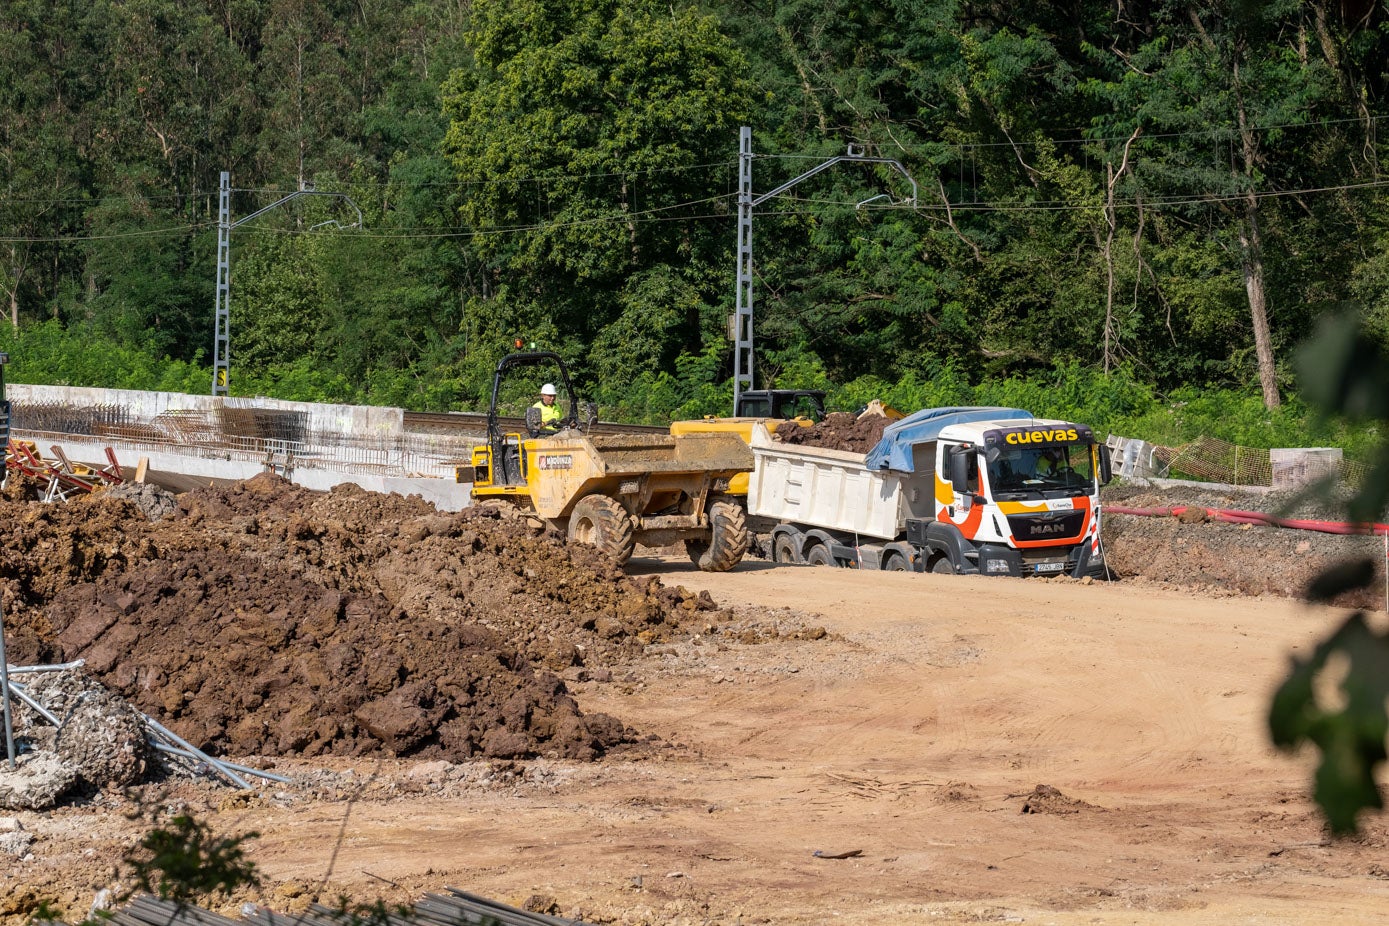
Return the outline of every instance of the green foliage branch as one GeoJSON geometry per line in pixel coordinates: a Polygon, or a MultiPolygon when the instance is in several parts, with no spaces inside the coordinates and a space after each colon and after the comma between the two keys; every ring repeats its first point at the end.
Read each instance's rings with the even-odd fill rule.
{"type": "MultiPolygon", "coordinates": [[[[1389,633],[1372,628],[1361,611],[1346,618],[1305,660],[1293,657],[1289,674],[1276,692],[1269,707],[1268,724],[1274,744],[1290,752],[1309,742],[1319,753],[1313,795],[1334,835],[1356,833],[1361,812],[1384,808],[1377,774],[1385,761],[1389,719],[1389,633]]],[[[1316,335],[1299,350],[1300,371],[1308,399],[1323,413],[1373,422],[1385,429],[1375,450],[1371,474],[1347,504],[1349,518],[1360,523],[1375,522],[1389,507],[1389,356],[1378,342],[1367,335],[1359,314],[1344,313],[1321,318],[1316,335]]],[[[1307,592],[1310,601],[1326,601],[1345,591],[1367,587],[1389,564],[1364,560],[1334,566],[1316,578],[1307,592]]]]}

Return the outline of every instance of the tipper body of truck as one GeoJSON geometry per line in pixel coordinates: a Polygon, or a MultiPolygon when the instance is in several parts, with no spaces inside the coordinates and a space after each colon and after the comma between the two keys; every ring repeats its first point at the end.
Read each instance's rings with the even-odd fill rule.
{"type": "Polygon", "coordinates": [[[751,444],[755,460],[748,491],[748,509],[755,522],[770,527],[769,551],[775,561],[903,571],[1023,576],[1034,575],[1104,576],[1106,571],[1100,539],[1099,489],[1110,477],[1109,449],[1095,440],[1088,426],[1036,417],[1021,409],[959,407],[922,410],[888,426],[879,444],[866,454],[779,443],[765,427],[754,427],[751,444]]]}

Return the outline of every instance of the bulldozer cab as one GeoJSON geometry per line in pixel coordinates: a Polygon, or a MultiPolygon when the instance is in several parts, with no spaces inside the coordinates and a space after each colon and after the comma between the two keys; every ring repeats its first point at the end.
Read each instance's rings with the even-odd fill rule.
{"type": "Polygon", "coordinates": [[[585,430],[595,417],[590,406],[585,418],[581,419],[579,406],[566,365],[558,354],[551,352],[526,352],[510,354],[501,359],[495,369],[488,414],[487,442],[490,453],[485,481],[493,485],[522,486],[527,482],[523,441],[531,436],[524,421],[527,411],[535,402],[542,383],[549,382],[557,386],[559,393],[557,400],[563,410],[563,427],[571,429],[585,430]]]}
{"type": "Polygon", "coordinates": [[[747,417],[789,420],[799,418],[807,418],[814,422],[822,421],[825,415],[824,404],[825,392],[820,390],[784,390],[772,389],[741,392],[734,417],[747,417]]]}

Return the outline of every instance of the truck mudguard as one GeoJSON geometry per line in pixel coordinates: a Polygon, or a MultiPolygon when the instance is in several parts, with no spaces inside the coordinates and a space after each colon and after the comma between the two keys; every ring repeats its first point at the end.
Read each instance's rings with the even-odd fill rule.
{"type": "Polygon", "coordinates": [[[908,571],[921,571],[925,559],[912,544],[901,541],[889,543],[883,547],[880,559],[880,569],[891,554],[897,554],[903,557],[908,566],[908,571]]]}
{"type": "Polygon", "coordinates": [[[958,527],[947,522],[930,521],[921,522],[924,526],[924,546],[928,551],[945,553],[958,574],[978,574],[977,550],[974,544],[966,539],[958,527]],[[967,554],[975,554],[972,558],[967,554]]]}
{"type": "Polygon", "coordinates": [[[803,560],[813,545],[818,544],[823,544],[832,552],[836,546],[841,546],[840,541],[832,533],[819,529],[812,529],[804,532],[801,540],[800,553],[803,560]]]}

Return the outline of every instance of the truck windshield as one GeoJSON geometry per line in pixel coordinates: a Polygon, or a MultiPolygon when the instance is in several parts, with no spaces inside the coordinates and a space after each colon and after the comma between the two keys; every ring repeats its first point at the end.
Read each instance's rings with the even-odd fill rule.
{"type": "Polygon", "coordinates": [[[1025,448],[1007,448],[988,464],[989,483],[996,500],[1056,497],[1076,497],[1092,494],[1095,485],[1092,449],[1088,444],[1030,446],[1025,448]]]}

